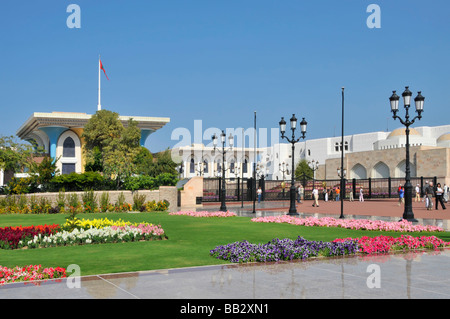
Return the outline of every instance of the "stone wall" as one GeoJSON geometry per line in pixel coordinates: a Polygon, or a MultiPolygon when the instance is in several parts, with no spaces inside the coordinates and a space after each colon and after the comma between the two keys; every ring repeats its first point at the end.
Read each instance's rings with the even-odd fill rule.
{"type": "MultiPolygon", "coordinates": [[[[100,199],[102,193],[107,192],[109,193],[109,200],[111,204],[114,204],[122,192],[125,197],[125,201],[128,203],[133,204],[133,195],[136,193],[146,196],[146,202],[154,200],[157,202],[163,200],[167,200],[169,203],[169,211],[176,211],[177,207],[177,190],[175,186],[162,186],[157,190],[141,190],[132,192],[132,191],[121,190],[115,191],[96,191],[94,192],[98,200],[100,199]]],[[[52,202],[52,206],[56,204],[59,193],[35,193],[33,194],[25,194],[25,197],[30,198],[28,197],[35,196],[38,200],[42,197],[45,197],[52,202]]],[[[84,192],[65,192],[66,196],[73,193],[77,194],[80,200],[84,192]]],[[[0,198],[4,197],[7,195],[2,195],[0,198]]]]}

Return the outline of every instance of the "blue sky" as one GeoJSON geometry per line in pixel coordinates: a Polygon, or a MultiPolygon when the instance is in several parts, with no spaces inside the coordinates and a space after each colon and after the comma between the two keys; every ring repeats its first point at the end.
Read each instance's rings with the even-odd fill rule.
{"type": "Polygon", "coordinates": [[[172,122],[148,138],[146,146],[153,152],[174,146],[178,141],[170,140],[173,129],[184,127],[193,131],[195,120],[203,120],[203,129],[211,127],[224,128],[253,127],[253,112],[257,111],[257,128],[277,128],[281,115],[288,119],[293,113],[308,120],[307,140],[341,134],[341,87],[345,86],[345,134],[392,130],[402,125],[392,119],[388,99],[394,89],[401,93],[407,84],[415,94],[420,90],[426,99],[424,117],[413,126],[431,126],[449,124],[450,52],[450,2],[443,0],[424,1],[410,0],[310,0],[239,0],[147,0],[143,1],[85,0],[57,0],[2,1],[0,13],[0,110],[1,114],[0,135],[13,135],[32,113],[58,111],[95,113],[97,106],[97,66],[99,53],[110,80],[102,76],[102,107],[124,115],[169,117],[172,122]],[[81,29],[71,29],[66,26],[67,6],[73,2],[81,7],[81,29]],[[367,28],[367,6],[372,3],[379,5],[381,12],[381,29],[367,28]]]}

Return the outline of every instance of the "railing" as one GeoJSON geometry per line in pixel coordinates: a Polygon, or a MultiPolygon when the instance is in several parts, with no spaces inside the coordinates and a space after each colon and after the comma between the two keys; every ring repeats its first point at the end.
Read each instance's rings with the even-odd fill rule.
{"type": "MultiPolygon", "coordinates": [[[[262,200],[269,201],[286,200],[290,200],[290,193],[291,181],[273,180],[267,180],[262,178],[254,182],[252,178],[243,178],[225,178],[226,201],[252,201],[256,196],[256,191],[259,186],[262,190],[262,200]]],[[[345,190],[341,191],[341,196],[348,199],[353,191],[353,197],[357,200],[361,188],[363,188],[364,199],[389,198],[394,198],[398,197],[398,189],[399,185],[404,185],[406,179],[402,178],[370,178],[366,179],[345,179],[345,190]]],[[[340,179],[326,180],[319,180],[307,178],[303,178],[303,180],[294,182],[296,188],[302,183],[304,190],[304,199],[312,199],[312,192],[313,188],[317,188],[319,193],[319,198],[323,199],[324,195],[324,189],[328,191],[332,190],[332,196],[330,200],[334,199],[336,195],[335,189],[340,186],[340,179]]],[[[222,178],[204,178],[203,183],[203,195],[202,202],[220,202],[222,182],[222,178]]],[[[415,188],[417,184],[421,187],[422,196],[427,181],[433,181],[435,186],[440,179],[444,184],[444,177],[411,177],[411,183],[413,186],[413,194],[415,194],[415,188]]]]}

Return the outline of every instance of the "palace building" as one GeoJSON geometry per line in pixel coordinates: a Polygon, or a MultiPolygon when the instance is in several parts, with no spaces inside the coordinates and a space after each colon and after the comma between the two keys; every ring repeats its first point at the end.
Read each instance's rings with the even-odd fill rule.
{"type": "MultiPolygon", "coordinates": [[[[59,158],[57,166],[62,174],[67,174],[73,172],[80,173],[84,171],[84,161],[82,153],[83,142],[82,135],[84,127],[92,115],[85,113],[59,112],[44,113],[34,112],[17,131],[16,135],[21,139],[32,143],[45,150],[51,158],[59,158]]],[[[147,137],[170,122],[170,118],[156,117],[119,116],[119,119],[123,124],[126,127],[130,118],[137,122],[141,132],[141,137],[140,144],[144,147],[147,137]]],[[[0,171],[0,186],[4,184],[4,174],[0,171]]]]}
{"type": "MultiPolygon", "coordinates": [[[[405,176],[405,153],[406,139],[405,128],[401,128],[388,132],[377,132],[349,135],[344,136],[344,167],[347,179],[388,178],[397,178],[405,176]]],[[[447,186],[450,182],[450,125],[410,128],[410,159],[411,177],[439,177],[447,186]]],[[[291,144],[285,143],[277,143],[267,147],[259,147],[255,148],[238,146],[228,151],[225,158],[226,178],[241,177],[252,177],[254,166],[258,177],[264,175],[267,179],[278,180],[290,180],[292,171],[291,144]]],[[[295,165],[302,159],[315,164],[315,179],[339,179],[337,169],[341,167],[341,136],[307,140],[303,140],[295,145],[295,165]]],[[[172,150],[172,154],[176,154],[181,160],[181,177],[186,178],[201,175],[205,177],[212,177],[221,176],[222,162],[222,154],[214,151],[213,147],[200,144],[193,144],[189,146],[178,147],[172,150]]]]}

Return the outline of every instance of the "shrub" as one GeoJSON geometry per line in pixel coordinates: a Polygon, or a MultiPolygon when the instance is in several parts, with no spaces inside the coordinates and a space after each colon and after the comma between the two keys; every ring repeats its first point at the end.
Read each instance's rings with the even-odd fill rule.
{"type": "Polygon", "coordinates": [[[110,202],[109,193],[107,192],[103,192],[100,197],[100,211],[104,212],[108,211],[110,206],[110,202]]]}
{"type": "Polygon", "coordinates": [[[97,196],[92,189],[91,190],[85,191],[82,195],[82,197],[84,212],[89,213],[91,213],[96,212],[97,204],[97,196]]]}
{"type": "Polygon", "coordinates": [[[63,188],[67,191],[82,191],[88,189],[101,189],[105,184],[105,180],[103,176],[98,172],[87,172],[83,173],[74,173],[58,175],[53,178],[50,182],[52,189],[58,190],[63,188]]]}
{"type": "Polygon", "coordinates": [[[144,207],[146,196],[147,195],[141,195],[136,192],[133,196],[133,210],[138,211],[144,211],[145,209],[145,205],[144,207]]]}

